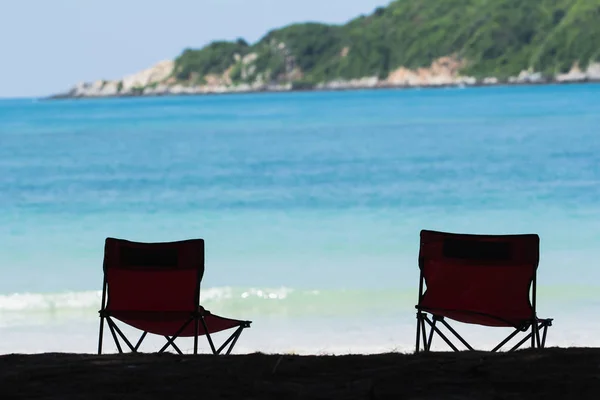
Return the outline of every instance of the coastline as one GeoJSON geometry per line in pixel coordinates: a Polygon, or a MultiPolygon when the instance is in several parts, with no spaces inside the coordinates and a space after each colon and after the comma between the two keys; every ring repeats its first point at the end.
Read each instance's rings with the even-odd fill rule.
{"type": "Polygon", "coordinates": [[[544,349],[528,349],[510,353],[467,352],[453,353],[449,352],[410,354],[389,353],[385,354],[333,356],[322,355],[306,356],[253,353],[233,356],[150,354],[101,355],[54,353],[27,355],[0,355],[0,382],[4,399],[53,399],[122,399],[186,398],[337,399],[521,399],[526,397],[532,399],[576,398],[581,400],[596,398],[600,387],[598,372],[600,364],[600,348],[548,348],[544,349]]]}
{"type": "MultiPolygon", "coordinates": [[[[368,90],[383,89],[423,89],[428,88],[475,87],[519,85],[575,84],[580,83],[600,82],[600,63],[590,63],[583,71],[576,62],[568,72],[556,74],[546,74],[530,69],[520,71],[516,76],[501,77],[493,76],[469,76],[460,74],[464,62],[453,57],[440,57],[432,62],[430,66],[413,69],[406,68],[401,66],[389,72],[386,77],[374,76],[363,76],[359,78],[347,79],[338,78],[317,83],[303,80],[291,73],[276,80],[251,79],[247,81],[234,81],[230,75],[230,69],[219,75],[204,75],[202,84],[195,81],[176,79],[175,73],[177,69],[175,61],[162,61],[149,68],[134,74],[115,80],[97,80],[93,82],[80,82],[64,93],[49,96],[48,99],[100,98],[194,95],[234,94],[247,93],[272,93],[287,92],[368,90]]],[[[249,63],[254,59],[250,57],[245,63],[249,63]]]]}
{"type": "Polygon", "coordinates": [[[433,85],[395,85],[391,84],[370,86],[366,85],[362,86],[326,87],[300,88],[291,88],[284,90],[279,89],[273,90],[266,88],[243,90],[226,90],[182,92],[172,92],[168,91],[157,93],[134,93],[99,95],[82,95],[58,94],[38,98],[38,100],[63,100],[96,99],[135,98],[171,97],[212,96],[254,94],[295,93],[308,92],[306,93],[318,92],[338,92],[372,90],[407,90],[416,89],[420,90],[429,89],[468,88],[497,87],[532,86],[572,85],[593,84],[600,84],[600,79],[583,79],[585,80],[562,81],[558,80],[516,82],[500,81],[497,83],[486,83],[480,82],[467,84],[465,83],[457,83],[433,85]]]}

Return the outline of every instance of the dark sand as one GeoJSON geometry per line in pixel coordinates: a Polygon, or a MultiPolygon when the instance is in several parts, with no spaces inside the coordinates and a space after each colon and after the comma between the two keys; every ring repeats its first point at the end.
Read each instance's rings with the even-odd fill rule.
{"type": "Polygon", "coordinates": [[[478,352],[434,353],[415,355],[393,354],[361,356],[304,356],[255,354],[238,356],[177,356],[168,354],[88,355],[60,354],[14,355],[0,356],[0,399],[170,399],[457,399],[600,399],[600,348],[551,348],[543,350],[525,350],[514,353],[484,353],[478,352]]]}

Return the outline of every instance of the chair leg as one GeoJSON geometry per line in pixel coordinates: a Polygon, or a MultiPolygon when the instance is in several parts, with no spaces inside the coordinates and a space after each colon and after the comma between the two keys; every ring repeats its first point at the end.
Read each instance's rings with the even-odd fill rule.
{"type": "Polygon", "coordinates": [[[236,334],[234,339],[228,349],[226,353],[226,355],[230,355],[231,352],[237,341],[241,335],[241,332],[242,334],[244,328],[243,327],[239,327],[241,328],[238,328],[238,333],[236,334]]]}
{"type": "MultiPolygon", "coordinates": [[[[114,337],[114,332],[115,330],[118,334],[127,345],[129,347],[130,351],[135,352],[135,348],[119,328],[113,320],[109,317],[108,316],[107,321],[114,331],[113,330],[113,335],[114,337]]],[[[120,350],[120,346],[118,345],[118,346],[120,350]]],[[[115,340],[116,342],[116,337],[115,340]]]]}
{"type": "Polygon", "coordinates": [[[427,346],[427,341],[426,326],[427,326],[425,321],[426,315],[424,314],[422,314],[421,319],[421,337],[424,351],[428,351],[427,346]]]}
{"type": "Polygon", "coordinates": [[[541,347],[544,348],[545,348],[545,345],[547,333],[548,327],[551,325],[547,324],[544,324],[543,334],[542,338],[541,347]]]}
{"type": "Polygon", "coordinates": [[[418,354],[420,350],[420,341],[421,321],[421,313],[419,312],[417,312],[417,323],[416,336],[416,340],[415,353],[417,353],[418,354]]]}
{"type": "MultiPolygon", "coordinates": [[[[496,352],[497,351],[520,332],[518,331],[520,330],[516,329],[508,336],[493,349],[492,352],[496,352]]],[[[526,337],[524,340],[517,345],[517,347],[524,343],[527,339],[526,337]]],[[[510,350],[512,351],[514,348],[510,350]]]]}
{"type": "Polygon", "coordinates": [[[121,355],[123,352],[123,351],[117,336],[115,332],[115,330],[111,321],[108,317],[107,319],[107,323],[109,327],[111,334],[116,345],[118,351],[121,355]]]}
{"type": "MultiPolygon", "coordinates": [[[[100,355],[102,350],[103,324],[105,319],[119,353],[123,353],[123,349],[121,345],[121,339],[127,345],[132,352],[137,352],[148,332],[144,331],[134,346],[111,318],[107,316],[101,319],[99,343],[98,351],[100,355]]],[[[206,333],[206,335],[214,355],[219,355],[227,347],[226,355],[230,354],[244,329],[250,325],[247,323],[239,326],[217,350],[203,318],[200,318],[206,333]]],[[[168,347],[172,347],[178,354],[183,355],[181,349],[176,345],[175,341],[179,336],[187,327],[192,321],[196,322],[196,332],[198,329],[196,318],[189,318],[173,336],[164,336],[167,342],[157,353],[163,353],[168,347]]],[[[194,338],[194,354],[198,354],[198,340],[199,336],[197,333],[194,338]]]]}
{"type": "Polygon", "coordinates": [[[169,346],[171,346],[180,354],[182,354],[181,350],[176,346],[174,342],[179,336],[194,319],[190,317],[190,319],[186,321],[176,333],[171,337],[165,336],[167,343],[157,352],[161,353],[165,351],[169,346]]]}
{"type": "Polygon", "coordinates": [[[537,336],[538,348],[545,348],[545,346],[547,335],[548,328],[552,325],[552,319],[546,319],[548,320],[543,320],[538,323],[537,326],[537,336]],[[542,330],[542,336],[540,340],[540,337],[540,330],[542,330]]]}
{"type": "MultiPolygon", "coordinates": [[[[455,351],[459,351],[455,345],[451,342],[447,336],[442,333],[436,323],[438,320],[469,350],[474,350],[472,346],[442,317],[433,316],[433,320],[429,319],[426,313],[417,312],[417,319],[416,353],[421,352],[421,343],[423,346],[423,351],[430,351],[433,338],[435,332],[443,339],[445,343],[455,351]],[[430,330],[427,335],[426,331],[427,324],[430,330]]],[[[531,329],[528,334],[508,351],[515,351],[530,339],[533,348],[545,348],[548,327],[552,325],[552,319],[547,319],[533,324],[531,329]]],[[[490,352],[495,352],[499,350],[519,333],[523,331],[519,329],[516,329],[495,347],[490,352]]]]}
{"type": "Polygon", "coordinates": [[[421,343],[423,347],[422,351],[424,352],[428,351],[427,342],[427,337],[425,319],[425,314],[419,311],[417,313],[417,319],[416,342],[416,353],[421,352],[421,343]]]}
{"type": "Polygon", "coordinates": [[[236,330],[219,348],[216,352],[216,354],[220,354],[223,349],[231,342],[231,345],[229,349],[226,354],[227,355],[229,354],[242,331],[244,329],[242,325],[236,329],[236,330]]]}
{"type": "Polygon", "coordinates": [[[215,348],[214,344],[210,335],[209,332],[208,328],[205,321],[203,317],[200,317],[200,320],[204,329],[204,331],[205,333],[211,349],[214,355],[216,355],[218,354],[215,348]]]}
{"type": "Polygon", "coordinates": [[[143,333],[136,344],[134,348],[134,352],[137,352],[142,342],[146,336],[148,332],[146,331],[143,332],[143,333]]]}
{"type": "Polygon", "coordinates": [[[459,339],[464,346],[469,350],[474,350],[472,346],[455,330],[452,327],[445,319],[441,318],[440,319],[440,320],[445,327],[458,339],[459,339]]]}
{"type": "Polygon", "coordinates": [[[199,318],[195,317],[193,322],[194,324],[194,355],[197,355],[198,351],[198,319],[199,318]]]}
{"type": "MultiPolygon", "coordinates": [[[[530,332],[522,339],[518,343],[512,347],[509,351],[513,351],[519,348],[528,340],[532,340],[533,346],[532,348],[545,348],[545,345],[548,327],[551,326],[551,320],[542,320],[541,322],[537,322],[532,324],[531,332],[530,332]],[[540,340],[540,329],[542,329],[542,336],[540,340]]],[[[506,339],[497,347],[499,348],[515,336],[521,330],[517,330],[506,339]]]]}
{"type": "MultiPolygon", "coordinates": [[[[458,352],[458,349],[439,328],[435,324],[436,320],[440,320],[446,327],[450,326],[442,319],[434,317],[434,321],[431,321],[425,314],[423,317],[424,323],[426,322],[430,329],[439,335],[443,339],[445,343],[455,351],[458,352]]],[[[425,351],[429,351],[431,343],[426,341],[425,326],[422,328],[423,332],[423,339],[424,343],[425,351]]],[[[451,332],[461,339],[465,344],[464,339],[460,338],[456,332],[450,328],[451,332]]],[[[432,334],[430,331],[430,337],[432,340],[432,334]]],[[[468,348],[470,346],[467,344],[468,348]]]]}
{"type": "Polygon", "coordinates": [[[180,349],[175,343],[174,340],[177,338],[174,336],[172,337],[166,336],[163,337],[167,340],[167,344],[159,351],[159,353],[163,353],[169,346],[173,347],[176,352],[180,355],[183,355],[183,353],[180,349]]]}
{"type": "Polygon", "coordinates": [[[518,349],[519,348],[528,340],[530,339],[531,333],[530,333],[526,336],[509,350],[509,352],[511,352],[518,349]]]}
{"type": "Polygon", "coordinates": [[[432,343],[435,330],[437,321],[438,320],[434,318],[433,321],[433,323],[430,330],[428,339],[426,345],[426,351],[430,351],[431,345],[432,343]]]}
{"type": "Polygon", "coordinates": [[[102,354],[103,337],[104,319],[105,318],[102,314],[100,317],[99,337],[98,344],[98,353],[99,355],[102,354]]]}

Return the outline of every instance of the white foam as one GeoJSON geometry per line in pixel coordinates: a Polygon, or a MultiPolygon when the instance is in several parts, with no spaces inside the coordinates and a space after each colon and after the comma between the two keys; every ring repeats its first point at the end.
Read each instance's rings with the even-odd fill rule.
{"type": "MultiPolygon", "coordinates": [[[[412,300],[401,293],[363,290],[349,291],[323,291],[282,288],[243,288],[221,287],[203,289],[201,303],[214,312],[227,317],[249,319],[253,321],[252,326],[242,337],[236,349],[237,354],[253,352],[311,354],[366,354],[395,351],[405,352],[413,350],[415,339],[415,315],[412,300]]],[[[0,353],[18,352],[33,353],[46,351],[77,352],[96,352],[101,291],[84,291],[45,294],[35,293],[14,293],[0,296],[0,353]]],[[[548,333],[548,346],[600,346],[600,340],[597,336],[600,325],[587,317],[598,312],[598,304],[578,297],[571,299],[568,307],[564,307],[564,298],[557,295],[556,300],[544,302],[544,309],[539,316],[556,318],[548,333]]],[[[510,332],[504,329],[459,325],[459,331],[477,348],[491,348],[510,332]]],[[[154,351],[162,346],[160,337],[149,337],[143,351],[154,351]]],[[[433,344],[434,350],[448,350],[440,339],[433,344]]],[[[107,352],[116,352],[107,335],[107,352]]],[[[183,350],[190,351],[191,345],[184,341],[183,350]]],[[[136,336],[140,333],[128,328],[123,328],[136,336]]]]}
{"type": "MultiPolygon", "coordinates": [[[[100,307],[102,291],[83,291],[79,292],[49,293],[50,294],[35,293],[17,293],[5,295],[0,295],[0,313],[4,312],[31,311],[53,311],[73,309],[87,309],[100,307]]],[[[253,288],[242,290],[229,287],[219,287],[213,288],[203,289],[201,293],[201,301],[216,302],[233,299],[248,299],[252,298],[269,299],[277,299],[282,300],[295,290],[283,287],[272,289],[268,289],[253,288]]]]}
{"type": "Polygon", "coordinates": [[[87,291],[83,292],[70,292],[50,294],[28,293],[18,293],[7,295],[0,295],[0,313],[4,312],[39,311],[55,311],[63,309],[82,309],[99,307],[101,300],[101,291],[87,291]]]}

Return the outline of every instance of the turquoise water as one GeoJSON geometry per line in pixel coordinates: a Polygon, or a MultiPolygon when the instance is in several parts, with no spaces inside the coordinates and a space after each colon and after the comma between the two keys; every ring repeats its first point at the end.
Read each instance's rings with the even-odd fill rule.
{"type": "MultiPolygon", "coordinates": [[[[274,94],[55,101],[0,100],[0,337],[0,352],[94,351],[104,237],[111,236],[146,242],[201,237],[207,241],[207,262],[202,297],[213,312],[255,321],[252,329],[239,340],[240,351],[369,352],[412,348],[418,273],[416,261],[420,228],[479,233],[538,233],[541,237],[539,316],[557,317],[550,345],[593,345],[598,326],[575,317],[599,312],[600,174],[600,85],[274,94]]],[[[476,336],[486,346],[489,336],[476,336]]]]}

